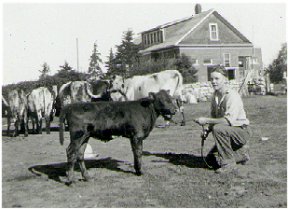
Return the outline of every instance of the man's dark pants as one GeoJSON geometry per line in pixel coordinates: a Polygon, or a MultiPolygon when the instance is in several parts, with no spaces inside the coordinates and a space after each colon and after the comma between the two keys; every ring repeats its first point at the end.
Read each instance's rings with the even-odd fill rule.
{"type": "Polygon", "coordinates": [[[232,164],[244,161],[249,159],[248,148],[248,143],[251,136],[251,129],[247,126],[235,127],[221,124],[217,124],[213,126],[212,134],[215,141],[215,145],[210,151],[207,156],[207,161],[214,164],[216,159],[216,163],[215,168],[224,166],[228,164],[232,164]]]}

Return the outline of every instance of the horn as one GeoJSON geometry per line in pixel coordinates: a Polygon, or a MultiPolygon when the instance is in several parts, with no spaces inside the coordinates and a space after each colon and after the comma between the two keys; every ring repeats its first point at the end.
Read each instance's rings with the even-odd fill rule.
{"type": "Polygon", "coordinates": [[[90,84],[89,83],[85,83],[87,94],[92,98],[97,99],[101,98],[101,94],[97,95],[94,95],[89,87],[90,84]]]}

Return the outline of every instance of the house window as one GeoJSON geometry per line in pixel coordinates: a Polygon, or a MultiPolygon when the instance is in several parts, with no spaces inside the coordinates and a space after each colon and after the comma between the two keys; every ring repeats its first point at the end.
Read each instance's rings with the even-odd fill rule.
{"type": "Polygon", "coordinates": [[[254,57],[253,59],[252,57],[252,64],[258,64],[258,58],[254,57]]]}
{"type": "Polygon", "coordinates": [[[198,60],[194,58],[191,58],[191,61],[192,65],[198,65],[198,60]]]}
{"type": "Polygon", "coordinates": [[[203,60],[203,64],[205,65],[209,65],[213,64],[212,59],[208,58],[207,58],[203,60]]]}
{"type": "Polygon", "coordinates": [[[213,41],[218,41],[218,27],[216,23],[211,23],[209,24],[210,36],[210,40],[213,41]]]}
{"type": "Polygon", "coordinates": [[[224,53],[223,55],[224,63],[225,68],[226,67],[230,67],[230,54],[228,53],[224,53]]]}
{"type": "Polygon", "coordinates": [[[146,37],[147,36],[143,35],[143,40],[144,46],[148,44],[147,43],[146,37]]]}
{"type": "Polygon", "coordinates": [[[147,44],[150,45],[150,41],[149,34],[146,34],[147,44]]]}
{"type": "Polygon", "coordinates": [[[151,44],[158,43],[162,43],[163,41],[163,32],[161,31],[154,31],[152,32],[148,32],[150,33],[143,34],[143,44],[146,46],[153,45],[151,44]]]}
{"type": "Polygon", "coordinates": [[[239,60],[238,63],[239,68],[240,67],[244,67],[244,60],[239,60]]]}

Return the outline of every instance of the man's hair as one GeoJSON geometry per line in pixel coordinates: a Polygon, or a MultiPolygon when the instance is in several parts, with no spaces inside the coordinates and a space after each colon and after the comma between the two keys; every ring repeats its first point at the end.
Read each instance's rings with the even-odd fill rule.
{"type": "Polygon", "coordinates": [[[225,76],[226,78],[227,76],[227,72],[224,66],[220,65],[218,65],[213,68],[211,73],[216,72],[217,72],[225,76]]]}

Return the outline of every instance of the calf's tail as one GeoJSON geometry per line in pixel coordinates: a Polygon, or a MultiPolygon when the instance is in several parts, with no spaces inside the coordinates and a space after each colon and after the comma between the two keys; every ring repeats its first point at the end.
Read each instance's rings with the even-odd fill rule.
{"type": "Polygon", "coordinates": [[[66,112],[65,110],[67,109],[63,108],[60,114],[59,119],[59,137],[60,143],[62,146],[64,142],[64,138],[65,124],[66,112]]]}

